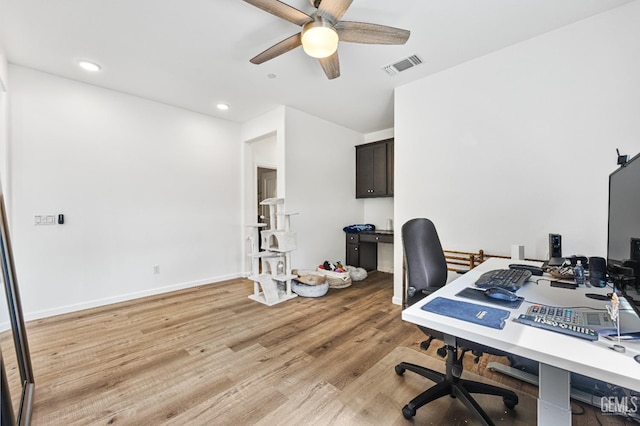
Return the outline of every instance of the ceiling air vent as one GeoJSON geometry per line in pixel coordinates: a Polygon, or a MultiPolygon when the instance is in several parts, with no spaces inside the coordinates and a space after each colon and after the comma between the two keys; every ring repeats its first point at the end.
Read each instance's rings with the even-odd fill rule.
{"type": "Polygon", "coordinates": [[[404,71],[415,66],[422,64],[422,60],[416,55],[411,56],[393,64],[385,66],[382,69],[388,74],[392,76],[404,71]]]}

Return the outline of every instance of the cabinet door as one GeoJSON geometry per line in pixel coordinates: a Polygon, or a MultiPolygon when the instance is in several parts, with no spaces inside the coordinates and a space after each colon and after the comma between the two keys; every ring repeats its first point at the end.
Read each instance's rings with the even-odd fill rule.
{"type": "Polygon", "coordinates": [[[374,171],[373,162],[373,149],[368,146],[366,147],[356,147],[356,197],[359,198],[371,196],[371,191],[373,184],[373,175],[374,171]]]}
{"type": "Polygon", "coordinates": [[[360,266],[359,255],[359,246],[356,244],[346,244],[346,265],[351,266],[358,267],[360,266]]]}
{"type": "Polygon", "coordinates": [[[368,145],[356,147],[356,198],[388,196],[388,187],[387,183],[388,171],[387,153],[388,149],[388,143],[377,143],[368,145]]]}
{"type": "Polygon", "coordinates": [[[372,194],[374,196],[383,196],[388,194],[387,187],[387,150],[388,146],[387,143],[373,146],[373,171],[372,194]]]}
{"type": "Polygon", "coordinates": [[[373,243],[360,243],[359,248],[359,267],[363,268],[368,271],[376,270],[377,266],[377,244],[373,243]]]}

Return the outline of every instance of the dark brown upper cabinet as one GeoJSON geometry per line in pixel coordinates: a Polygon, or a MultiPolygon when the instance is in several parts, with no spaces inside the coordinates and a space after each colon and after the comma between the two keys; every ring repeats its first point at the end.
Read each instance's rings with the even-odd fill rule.
{"type": "Polygon", "coordinates": [[[394,182],[393,178],[394,174],[394,139],[389,139],[356,146],[356,198],[392,197],[394,192],[393,190],[394,182]]]}

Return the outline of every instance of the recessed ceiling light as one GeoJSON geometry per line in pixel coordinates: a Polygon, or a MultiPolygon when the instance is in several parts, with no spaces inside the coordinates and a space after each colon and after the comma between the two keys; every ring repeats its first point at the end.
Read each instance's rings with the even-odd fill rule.
{"type": "Polygon", "coordinates": [[[229,109],[229,105],[224,103],[218,103],[217,106],[218,109],[224,111],[228,110],[229,109]]]}
{"type": "Polygon", "coordinates": [[[277,77],[276,74],[271,73],[266,76],[270,79],[273,79],[277,77]]]}
{"type": "Polygon", "coordinates": [[[90,72],[97,72],[101,70],[101,66],[98,64],[90,61],[84,60],[80,60],[76,63],[83,69],[90,72]]]}

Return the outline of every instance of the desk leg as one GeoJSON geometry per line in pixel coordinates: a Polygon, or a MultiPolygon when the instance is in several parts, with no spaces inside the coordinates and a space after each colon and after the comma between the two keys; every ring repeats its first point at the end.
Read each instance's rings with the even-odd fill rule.
{"type": "Polygon", "coordinates": [[[562,369],[541,363],[539,365],[539,387],[538,410],[538,425],[571,425],[570,390],[570,373],[562,369]]]}

